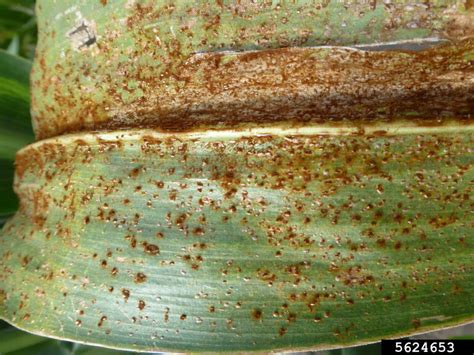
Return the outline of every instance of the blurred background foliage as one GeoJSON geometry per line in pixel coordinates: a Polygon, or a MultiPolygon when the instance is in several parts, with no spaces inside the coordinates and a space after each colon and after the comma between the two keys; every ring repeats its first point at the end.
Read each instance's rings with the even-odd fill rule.
{"type": "MultiPolygon", "coordinates": [[[[34,137],[31,125],[29,87],[29,76],[37,39],[36,19],[34,13],[35,0],[0,0],[0,197],[0,227],[5,223],[6,219],[14,213],[18,207],[18,202],[12,188],[13,180],[15,154],[18,149],[34,141],[34,137]]],[[[27,333],[17,329],[0,320],[0,355],[6,354],[11,355],[82,355],[135,354],[130,352],[106,349],[75,343],[47,338],[27,333]]],[[[380,344],[373,344],[365,346],[318,352],[317,355],[354,355],[358,354],[371,355],[380,354],[380,344]]],[[[472,339],[472,336],[462,336],[474,332],[473,325],[466,327],[458,327],[454,330],[432,333],[429,337],[451,337],[455,336],[472,339]]]]}
{"type": "Polygon", "coordinates": [[[36,20],[34,14],[35,0],[0,0],[0,47],[11,54],[23,57],[31,60],[34,56],[35,45],[37,40],[36,20]]]}
{"type": "Polygon", "coordinates": [[[15,152],[23,146],[33,141],[34,137],[31,126],[29,87],[29,74],[34,53],[37,37],[36,21],[34,13],[35,0],[0,0],[0,194],[2,198],[0,202],[0,227],[5,222],[6,218],[14,212],[18,206],[17,199],[12,189],[15,152]]]}

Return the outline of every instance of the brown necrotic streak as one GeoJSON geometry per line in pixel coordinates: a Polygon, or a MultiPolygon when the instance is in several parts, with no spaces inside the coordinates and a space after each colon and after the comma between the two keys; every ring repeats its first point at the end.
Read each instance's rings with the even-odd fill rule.
{"type": "MultiPolygon", "coordinates": [[[[87,100],[73,95],[60,95],[63,86],[47,79],[39,85],[47,85],[57,93],[55,104],[46,111],[36,111],[37,138],[80,131],[137,128],[154,128],[158,130],[172,132],[194,131],[209,128],[224,128],[279,123],[294,126],[316,123],[344,123],[355,124],[406,119],[420,125],[438,124],[446,117],[466,123],[472,122],[474,88],[471,83],[474,76],[472,61],[468,58],[474,47],[474,39],[469,38],[454,44],[442,44],[420,52],[407,52],[391,51],[369,52],[345,48],[284,48],[237,53],[207,53],[191,55],[187,61],[179,60],[172,71],[161,68],[155,75],[143,78],[138,70],[127,74],[126,81],[137,81],[144,96],[129,103],[122,102],[115,89],[119,86],[118,79],[110,77],[100,85],[108,88],[108,93],[102,101],[87,100]],[[113,108],[105,113],[104,106],[113,108]],[[70,106],[74,111],[64,109],[70,106]]],[[[70,71],[60,74],[72,79],[80,73],[70,71]]]]}

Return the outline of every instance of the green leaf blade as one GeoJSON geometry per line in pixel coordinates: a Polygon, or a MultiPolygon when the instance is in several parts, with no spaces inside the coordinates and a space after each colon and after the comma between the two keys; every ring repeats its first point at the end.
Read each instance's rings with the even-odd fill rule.
{"type": "Polygon", "coordinates": [[[34,137],[31,125],[30,108],[29,81],[29,75],[31,68],[31,62],[6,52],[0,49],[0,160],[0,193],[2,197],[2,204],[0,204],[0,217],[4,217],[15,212],[18,206],[17,199],[12,190],[15,154],[18,150],[33,141],[34,137]]]}
{"type": "Polygon", "coordinates": [[[0,340],[1,338],[0,347],[0,353],[4,354],[20,350],[25,348],[29,348],[35,345],[50,341],[48,338],[41,337],[31,334],[15,329],[11,328],[7,328],[0,331],[0,340]]]}
{"type": "Polygon", "coordinates": [[[472,132],[464,127],[453,133],[434,133],[375,136],[326,136],[291,133],[259,135],[242,132],[231,137],[215,132],[193,135],[135,131],[67,136],[37,143],[19,154],[16,190],[23,200],[20,212],[4,228],[0,238],[1,248],[7,252],[0,262],[1,270],[15,270],[15,276],[0,270],[1,316],[19,327],[41,334],[115,348],[154,351],[234,351],[330,348],[364,343],[388,337],[396,337],[472,321],[474,278],[472,267],[472,230],[466,218],[469,212],[469,181],[473,179],[472,132]]]}

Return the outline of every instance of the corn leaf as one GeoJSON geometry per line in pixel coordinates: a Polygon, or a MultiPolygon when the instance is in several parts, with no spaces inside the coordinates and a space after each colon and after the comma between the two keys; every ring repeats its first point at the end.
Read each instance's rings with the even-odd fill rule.
{"type": "Polygon", "coordinates": [[[446,133],[425,128],[425,134],[396,134],[390,130],[386,136],[328,136],[290,131],[260,135],[244,133],[163,134],[152,131],[135,131],[67,136],[39,142],[21,151],[18,156],[16,190],[23,202],[17,215],[5,225],[1,237],[0,297],[2,318],[20,328],[50,336],[123,349],[183,351],[221,351],[326,348],[356,344],[463,323],[473,319],[472,227],[468,217],[472,208],[470,182],[473,178],[472,130],[466,127],[446,133]]]}
{"type": "MultiPolygon", "coordinates": [[[[37,141],[16,154],[14,189],[20,200],[19,210],[0,232],[0,318],[23,330],[55,339],[16,352],[95,353],[99,350],[66,342],[70,341],[129,351],[167,351],[178,352],[330,349],[374,342],[383,338],[404,336],[472,321],[474,317],[472,220],[473,142],[473,3],[455,0],[427,4],[423,1],[378,2],[326,1],[267,2],[197,1],[39,1],[38,6],[39,41],[32,74],[32,115],[37,141]]],[[[0,77],[2,183],[10,187],[13,157],[19,146],[30,142],[27,84],[28,63],[22,63],[21,75],[7,69],[0,77]]],[[[35,37],[29,3],[0,0],[0,8],[25,14],[23,29],[7,31],[4,48],[24,54],[24,43],[35,37]]],[[[0,18],[0,27],[15,28],[9,16],[0,18]]],[[[0,60],[12,67],[15,58],[3,53],[0,60]]],[[[361,348],[349,348],[338,353],[358,353],[361,348]]]]}

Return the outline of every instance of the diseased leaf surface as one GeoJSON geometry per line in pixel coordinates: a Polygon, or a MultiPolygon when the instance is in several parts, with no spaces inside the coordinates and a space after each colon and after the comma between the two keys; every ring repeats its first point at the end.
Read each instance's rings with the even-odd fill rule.
{"type": "Polygon", "coordinates": [[[474,10],[464,0],[448,0],[431,2],[407,0],[393,2],[304,0],[277,2],[272,1],[182,0],[172,3],[154,0],[132,1],[39,0],[38,5],[38,23],[41,34],[32,78],[33,116],[36,136],[41,139],[78,131],[142,128],[154,128],[175,132],[221,127],[234,128],[246,122],[259,126],[274,123],[292,124],[391,121],[395,119],[436,123],[447,118],[470,119],[472,111],[472,56],[474,45],[474,10]],[[357,52],[355,45],[366,50],[357,52]]]}
{"type": "MultiPolygon", "coordinates": [[[[151,351],[240,351],[340,347],[473,321],[472,204],[473,159],[472,100],[473,11],[471,2],[452,0],[427,5],[422,1],[378,2],[320,1],[267,2],[199,1],[42,1],[38,1],[40,37],[32,79],[33,124],[38,138],[60,136],[22,149],[16,161],[15,190],[21,199],[19,211],[0,233],[0,318],[36,334],[124,349],[151,351]]],[[[0,53],[0,190],[4,203],[0,210],[0,224],[17,205],[10,189],[14,155],[18,148],[31,142],[28,85],[29,63],[10,55],[31,53],[35,22],[31,12],[32,0],[0,0],[0,44],[9,51],[0,53]],[[18,30],[14,14],[25,24],[18,30]]],[[[96,352],[87,347],[16,332],[3,346],[20,353],[67,353],[96,352]],[[20,348],[14,337],[24,337],[31,348],[20,348]]]]}
{"type": "Polygon", "coordinates": [[[449,134],[381,136],[327,136],[303,135],[236,137],[168,135],[145,131],[69,136],[35,144],[19,153],[16,190],[23,201],[19,212],[3,229],[0,240],[0,316],[20,327],[42,334],[129,349],[187,351],[222,351],[314,348],[359,343],[473,320],[473,288],[472,239],[470,185],[473,177],[472,134],[469,129],[449,134]]]}

